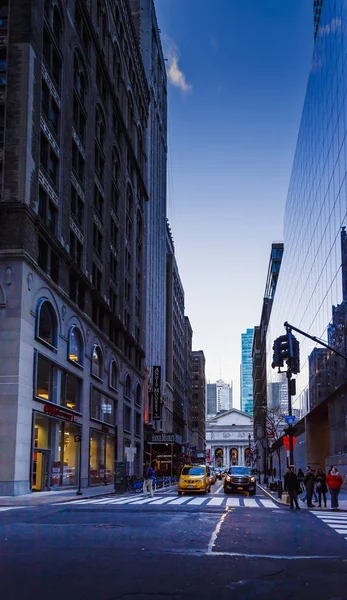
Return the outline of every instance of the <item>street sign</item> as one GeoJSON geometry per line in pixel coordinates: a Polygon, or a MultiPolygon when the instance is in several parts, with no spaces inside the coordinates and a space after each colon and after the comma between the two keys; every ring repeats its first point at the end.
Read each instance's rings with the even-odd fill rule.
{"type": "Polygon", "coordinates": [[[285,417],[285,419],[286,423],[290,426],[294,425],[295,421],[296,421],[296,417],[294,416],[289,416],[289,415],[285,417]]]}

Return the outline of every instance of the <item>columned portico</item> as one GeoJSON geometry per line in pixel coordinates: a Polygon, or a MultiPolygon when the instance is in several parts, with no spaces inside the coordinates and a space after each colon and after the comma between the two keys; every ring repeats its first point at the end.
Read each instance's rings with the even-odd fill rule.
{"type": "Polygon", "coordinates": [[[249,435],[253,436],[253,420],[251,416],[235,409],[232,409],[208,421],[206,425],[206,444],[207,450],[210,450],[210,464],[215,467],[220,467],[227,468],[232,465],[244,466],[246,463],[246,451],[249,446],[249,435]]]}

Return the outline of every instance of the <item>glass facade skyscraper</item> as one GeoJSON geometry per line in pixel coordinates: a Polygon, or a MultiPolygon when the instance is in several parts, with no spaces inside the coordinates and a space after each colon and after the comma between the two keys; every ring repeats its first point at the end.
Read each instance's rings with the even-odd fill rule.
{"type": "Polygon", "coordinates": [[[253,379],[252,370],[253,366],[252,357],[252,348],[254,329],[252,328],[248,328],[245,333],[241,334],[241,357],[242,355],[241,364],[241,410],[248,414],[253,414],[253,379]]]}
{"type": "MultiPolygon", "coordinates": [[[[272,347],[274,339],[285,333],[284,320],[312,335],[327,341],[331,345],[346,354],[347,313],[346,272],[346,237],[345,233],[347,205],[347,60],[347,0],[324,0],[319,17],[309,78],[286,204],[284,223],[284,255],[267,335],[267,353],[268,403],[272,404],[271,399],[272,392],[279,393],[279,388],[286,388],[286,378],[271,369],[272,347]]],[[[344,399],[346,363],[307,338],[297,334],[300,343],[301,371],[296,380],[296,394],[292,399],[294,412],[300,424],[296,451],[305,452],[301,462],[323,466],[333,459],[338,464],[347,464],[347,446],[345,426],[346,403],[344,399]]]]}

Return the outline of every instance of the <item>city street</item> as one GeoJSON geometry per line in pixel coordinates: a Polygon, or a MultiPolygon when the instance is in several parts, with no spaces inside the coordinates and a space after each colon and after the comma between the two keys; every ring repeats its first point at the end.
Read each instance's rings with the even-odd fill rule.
{"type": "Polygon", "coordinates": [[[216,482],[212,493],[202,497],[188,496],[179,497],[174,487],[158,491],[152,502],[144,502],[143,494],[120,497],[112,496],[72,502],[25,508],[5,507],[0,514],[0,540],[1,554],[0,573],[4,598],[26,600],[57,599],[76,600],[156,599],[223,598],[264,600],[270,597],[288,600],[299,596],[306,589],[318,600],[344,600],[347,581],[347,514],[342,512],[292,511],[287,507],[276,503],[260,492],[256,497],[238,496],[224,496],[221,482],[216,482]],[[234,506],[227,504],[228,500],[237,501],[234,506]],[[194,499],[205,502],[193,504],[194,499]]]}

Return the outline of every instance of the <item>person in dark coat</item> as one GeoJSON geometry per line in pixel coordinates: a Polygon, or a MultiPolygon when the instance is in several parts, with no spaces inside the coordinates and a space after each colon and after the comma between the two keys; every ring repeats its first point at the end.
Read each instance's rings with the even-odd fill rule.
{"type": "Polygon", "coordinates": [[[320,467],[317,472],[316,479],[316,489],[318,494],[319,506],[320,508],[321,506],[321,502],[322,496],[323,494],[324,506],[326,508],[327,504],[326,494],[328,490],[326,480],[326,476],[324,472],[320,467]]]}
{"type": "Polygon", "coordinates": [[[299,481],[294,471],[294,467],[289,466],[286,473],[284,477],[284,489],[288,492],[290,500],[290,509],[294,509],[294,501],[298,511],[300,509],[297,498],[300,485],[299,486],[299,481]]]}
{"type": "Polygon", "coordinates": [[[308,469],[306,473],[304,479],[304,484],[306,488],[307,494],[307,506],[310,508],[314,507],[313,503],[312,502],[312,498],[314,490],[315,481],[315,477],[314,473],[312,469],[308,469]]]}

